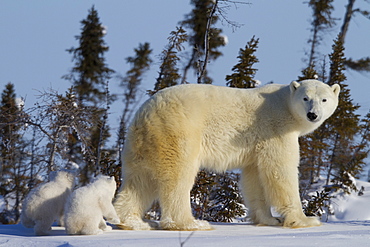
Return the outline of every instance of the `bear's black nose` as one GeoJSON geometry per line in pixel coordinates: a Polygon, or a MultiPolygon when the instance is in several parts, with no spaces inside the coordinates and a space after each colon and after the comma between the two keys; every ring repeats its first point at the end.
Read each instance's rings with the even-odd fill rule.
{"type": "Polygon", "coordinates": [[[314,113],[310,112],[308,113],[307,114],[307,118],[311,121],[312,121],[316,120],[318,116],[314,113]]]}

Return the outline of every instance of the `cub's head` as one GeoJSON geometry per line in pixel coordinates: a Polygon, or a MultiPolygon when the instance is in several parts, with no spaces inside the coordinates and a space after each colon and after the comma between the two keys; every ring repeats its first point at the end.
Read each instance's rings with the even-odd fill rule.
{"type": "Polygon", "coordinates": [[[106,196],[110,196],[108,197],[113,198],[115,193],[116,187],[116,183],[114,177],[111,177],[103,175],[99,175],[93,179],[91,184],[97,188],[97,191],[99,191],[106,195],[106,196]]]}
{"type": "Polygon", "coordinates": [[[330,86],[319,81],[315,80],[305,80],[299,83],[294,81],[290,84],[291,100],[292,110],[295,116],[299,117],[302,120],[313,124],[318,126],[333,114],[338,104],[338,98],[340,91],[340,86],[337,84],[330,86]]]}
{"type": "Polygon", "coordinates": [[[73,187],[75,182],[76,172],[77,171],[73,170],[61,169],[63,170],[53,171],[49,174],[49,180],[51,181],[55,181],[63,183],[66,186],[71,187],[71,186],[73,187]]]}

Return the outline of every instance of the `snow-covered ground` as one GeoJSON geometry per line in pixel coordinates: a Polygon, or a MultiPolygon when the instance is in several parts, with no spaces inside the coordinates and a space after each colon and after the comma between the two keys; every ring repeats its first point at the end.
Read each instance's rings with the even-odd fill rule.
{"type": "Polygon", "coordinates": [[[30,247],[51,247],[55,246],[62,247],[74,246],[78,247],[83,246],[89,247],[94,246],[181,246],[225,246],[229,247],[236,246],[346,246],[370,246],[370,183],[361,181],[357,181],[357,188],[365,187],[364,193],[361,197],[354,193],[349,196],[336,198],[333,202],[335,212],[335,216],[329,217],[329,222],[324,222],[322,226],[310,228],[292,229],[288,229],[280,227],[260,227],[245,223],[213,223],[214,230],[210,231],[185,232],[152,230],[154,231],[127,231],[115,229],[100,235],[88,236],[67,236],[63,227],[53,227],[50,236],[34,236],[33,229],[29,229],[25,228],[21,225],[0,225],[0,246],[15,247],[21,246],[30,247]]]}
{"type": "Polygon", "coordinates": [[[84,246],[88,247],[95,246],[179,246],[185,241],[184,246],[225,246],[229,247],[236,246],[339,246],[369,246],[370,242],[370,221],[347,221],[345,222],[337,222],[325,223],[320,227],[296,229],[287,229],[279,227],[258,227],[253,225],[233,223],[213,224],[215,230],[209,231],[186,232],[168,231],[132,231],[114,230],[100,235],[88,236],[69,236],[65,234],[64,228],[60,227],[53,227],[51,236],[34,237],[32,229],[27,229],[20,225],[0,225],[0,246],[15,247],[15,246],[36,247],[50,247],[57,246],[61,247],[74,246],[84,246]],[[187,241],[186,238],[192,234],[187,241]]]}

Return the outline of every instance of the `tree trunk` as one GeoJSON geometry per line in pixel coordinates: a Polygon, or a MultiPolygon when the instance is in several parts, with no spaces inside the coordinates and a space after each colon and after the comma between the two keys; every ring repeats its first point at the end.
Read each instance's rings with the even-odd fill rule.
{"type": "Polygon", "coordinates": [[[343,22],[341,29],[341,32],[339,37],[339,41],[343,44],[344,44],[346,35],[349,27],[349,24],[353,14],[353,8],[355,1],[356,0],[349,0],[348,3],[346,10],[346,11],[343,22]]]}

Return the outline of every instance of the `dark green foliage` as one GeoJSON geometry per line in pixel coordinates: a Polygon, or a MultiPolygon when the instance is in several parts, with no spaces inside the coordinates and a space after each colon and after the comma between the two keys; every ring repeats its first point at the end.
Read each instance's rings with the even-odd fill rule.
{"type": "Polygon", "coordinates": [[[121,185],[122,181],[122,176],[121,171],[122,173],[122,168],[121,164],[111,157],[112,155],[110,151],[108,150],[104,150],[101,155],[101,158],[99,168],[100,169],[98,173],[101,174],[114,177],[116,182],[116,188],[119,189],[121,185]]]}
{"type": "Polygon", "coordinates": [[[334,197],[330,195],[330,190],[324,190],[320,191],[316,191],[316,195],[312,195],[308,200],[303,202],[303,209],[306,216],[316,216],[320,217],[323,216],[324,212],[327,211],[330,205],[330,200],[334,197]]]}
{"type": "Polygon", "coordinates": [[[245,208],[243,204],[243,200],[238,185],[240,178],[240,174],[231,172],[227,172],[223,174],[217,175],[217,180],[218,185],[214,190],[212,194],[212,204],[209,211],[209,215],[207,220],[219,222],[231,222],[237,218],[245,217],[246,213],[245,208]]]}
{"type": "Polygon", "coordinates": [[[317,47],[321,44],[323,32],[335,24],[335,20],[331,16],[331,14],[334,9],[332,2],[335,0],[309,0],[308,5],[312,8],[313,14],[313,19],[311,23],[312,29],[311,28],[312,36],[310,40],[309,38],[309,43],[311,43],[311,46],[309,54],[309,60],[308,62],[309,66],[312,66],[317,58],[317,47]]]}
{"type": "Polygon", "coordinates": [[[67,50],[67,51],[73,55],[73,61],[75,61],[75,67],[72,68],[71,74],[64,76],[64,78],[70,80],[75,88],[80,101],[88,101],[97,104],[105,98],[105,82],[110,79],[111,75],[114,71],[108,68],[105,62],[104,54],[110,49],[106,45],[103,39],[105,32],[104,28],[99,19],[97,12],[93,6],[89,11],[87,18],[81,21],[82,26],[81,31],[81,35],[75,37],[79,42],[79,47],[75,48],[73,47],[67,50]]]}
{"type": "Polygon", "coordinates": [[[211,207],[210,202],[210,198],[212,189],[216,186],[216,173],[209,172],[203,169],[203,170],[199,171],[196,178],[192,189],[190,194],[191,200],[191,204],[193,212],[194,217],[201,219],[206,219],[208,214],[211,207]]]}
{"type": "MultiPolygon", "coordinates": [[[[144,73],[149,69],[152,62],[150,55],[152,51],[148,42],[143,44],[139,44],[138,48],[134,49],[135,53],[135,57],[127,57],[125,61],[131,65],[131,69],[126,72],[126,76],[121,78],[121,86],[124,90],[124,97],[125,109],[136,102],[137,92],[138,88],[140,85],[143,78],[144,73]]],[[[123,116],[124,119],[127,116],[123,116]]]]}
{"type": "Polygon", "coordinates": [[[240,49],[238,58],[239,62],[232,68],[233,74],[226,76],[227,85],[231,87],[244,88],[253,88],[256,86],[256,82],[254,79],[257,69],[253,68],[254,64],[259,62],[257,58],[254,54],[257,51],[259,39],[257,39],[253,36],[251,40],[247,44],[244,49],[240,49]]]}
{"type": "Polygon", "coordinates": [[[181,77],[178,72],[177,64],[180,59],[178,56],[178,52],[182,51],[184,48],[182,43],[186,42],[188,37],[185,31],[182,27],[177,27],[176,30],[171,32],[168,38],[169,43],[163,51],[160,58],[161,62],[160,70],[155,84],[154,90],[149,90],[148,94],[152,95],[164,88],[172,86],[177,85],[180,78],[181,77]]]}
{"type": "Polygon", "coordinates": [[[238,183],[240,179],[240,174],[232,172],[227,172],[220,174],[216,174],[202,169],[198,174],[196,181],[191,192],[191,203],[194,216],[199,219],[203,219],[216,222],[231,222],[236,218],[245,217],[245,209],[240,191],[238,187],[238,183]]]}
{"type": "Polygon", "coordinates": [[[357,59],[359,60],[347,59],[345,62],[346,67],[347,67],[354,70],[359,71],[370,72],[370,57],[365,57],[367,58],[357,59]]]}
{"type": "Polygon", "coordinates": [[[23,138],[23,125],[21,121],[26,115],[23,111],[22,106],[18,105],[16,101],[16,96],[14,86],[12,83],[7,83],[1,95],[0,116],[0,195],[4,201],[4,210],[0,214],[0,223],[9,224],[18,222],[20,214],[21,204],[28,190],[27,183],[29,180],[29,167],[26,161],[28,157],[26,148],[27,144],[23,138]]]}
{"type": "Polygon", "coordinates": [[[357,155],[353,149],[356,144],[355,137],[360,133],[360,116],[355,112],[360,106],[353,104],[348,86],[344,83],[346,78],[343,72],[345,68],[344,65],[345,60],[344,53],[344,49],[342,44],[338,39],[334,41],[333,50],[329,57],[331,62],[330,67],[329,85],[336,83],[340,84],[341,88],[340,98],[337,109],[331,118],[327,120],[326,124],[327,128],[330,133],[330,145],[329,172],[327,182],[329,181],[329,176],[334,175],[333,182],[336,183],[340,183],[346,181],[344,170],[346,170],[351,176],[356,176],[357,172],[354,166],[349,171],[347,166],[351,161],[353,155],[357,155]],[[334,167],[335,172],[332,171],[334,167]]]}
{"type": "Polygon", "coordinates": [[[110,135],[108,126],[106,121],[108,108],[113,98],[109,93],[108,86],[108,81],[114,71],[109,68],[105,63],[104,53],[109,49],[103,39],[105,34],[105,30],[99,19],[97,12],[93,6],[89,11],[87,18],[81,21],[82,26],[80,35],[75,37],[79,42],[79,47],[66,50],[73,55],[73,61],[75,61],[75,65],[69,75],[64,76],[64,78],[70,80],[72,83],[79,105],[87,107],[91,105],[94,109],[90,112],[95,124],[88,129],[89,135],[85,140],[80,139],[77,133],[71,133],[70,138],[68,141],[74,153],[71,157],[75,163],[80,162],[82,159],[85,164],[82,169],[81,174],[83,183],[88,182],[91,176],[97,173],[100,160],[101,150],[104,143],[110,135]],[[88,142],[90,145],[87,149],[84,147],[84,141],[88,142]],[[82,153],[77,150],[88,150],[90,151],[82,153]],[[100,107],[105,104],[105,108],[100,107]]]}
{"type": "Polygon", "coordinates": [[[298,81],[302,81],[308,79],[316,79],[318,75],[318,74],[313,65],[311,65],[306,68],[307,69],[302,70],[302,76],[300,76],[298,77],[298,81]]]}

